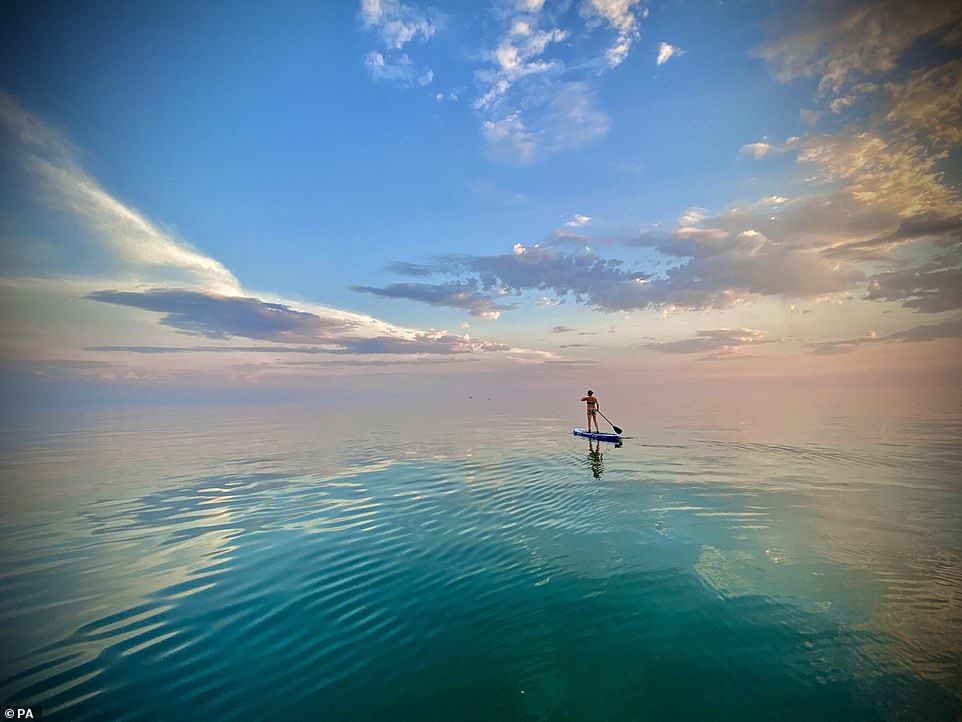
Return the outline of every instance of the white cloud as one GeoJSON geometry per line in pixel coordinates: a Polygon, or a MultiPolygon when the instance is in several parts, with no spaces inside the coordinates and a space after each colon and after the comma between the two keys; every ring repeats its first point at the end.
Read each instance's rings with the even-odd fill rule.
{"type": "MultiPolygon", "coordinates": [[[[52,348],[59,358],[72,353],[74,358],[91,356],[88,346],[102,338],[107,327],[113,343],[161,339],[168,344],[186,333],[224,340],[239,337],[265,342],[328,345],[327,353],[442,354],[505,351],[524,360],[550,360],[554,354],[524,350],[490,341],[448,335],[443,332],[398,326],[363,314],[245,289],[223,264],[180,240],[107,192],[73,160],[72,146],[51,128],[26,112],[8,96],[0,94],[0,133],[14,136],[10,146],[30,174],[41,201],[85,225],[101,247],[113,252],[114,274],[71,278],[44,278],[6,277],[0,284],[7,292],[30,294],[31,301],[58,310],[54,313],[67,319],[96,317],[100,322],[66,328],[67,320],[39,329],[32,318],[14,316],[8,305],[0,321],[10,330],[8,348],[28,349],[33,358],[49,357],[52,348]],[[91,301],[102,302],[103,309],[91,312],[91,301]],[[111,327],[110,322],[122,317],[124,326],[111,327]],[[180,333],[173,337],[161,330],[162,326],[180,333]],[[35,340],[47,332],[44,343],[35,340]]],[[[496,318],[504,307],[490,302],[477,313],[481,318],[496,318]]]]}
{"type": "Polygon", "coordinates": [[[72,146],[50,127],[24,110],[9,96],[0,93],[0,119],[17,137],[22,162],[37,183],[47,204],[69,212],[79,220],[125,263],[132,269],[144,273],[157,269],[175,274],[183,284],[213,289],[220,293],[229,294],[238,292],[240,284],[230,271],[219,262],[197,251],[168,231],[163,230],[136,210],[123,204],[104,189],[77,164],[72,146]]]}
{"type": "Polygon", "coordinates": [[[425,42],[437,32],[440,14],[433,10],[423,11],[395,0],[361,0],[359,13],[362,25],[367,30],[375,34],[383,52],[376,50],[369,51],[365,56],[365,65],[374,80],[394,82],[404,85],[429,85],[434,77],[432,69],[417,67],[408,54],[401,50],[411,42],[425,42]]]}
{"type": "Polygon", "coordinates": [[[360,15],[364,27],[375,31],[386,47],[398,51],[406,44],[415,40],[427,40],[437,32],[437,26],[426,13],[396,0],[361,0],[360,15]]]}
{"type": "Polygon", "coordinates": [[[750,155],[757,160],[762,159],[771,153],[778,150],[776,147],[768,143],[759,141],[754,143],[744,145],[740,150],[740,153],[746,155],[750,155]]]}
{"type": "Polygon", "coordinates": [[[658,52],[656,60],[656,64],[660,66],[665,64],[673,57],[679,57],[686,52],[682,49],[665,42],[660,42],[658,48],[658,52]]]}
{"type": "Polygon", "coordinates": [[[638,13],[643,17],[647,16],[647,10],[642,8],[642,0],[586,0],[582,6],[582,13],[590,18],[596,16],[601,18],[608,23],[611,28],[617,32],[617,37],[605,52],[605,59],[608,67],[612,68],[617,66],[624,61],[629,53],[632,44],[638,35],[638,13]]]}
{"type": "Polygon", "coordinates": [[[522,163],[527,163],[534,159],[537,148],[537,140],[535,134],[528,130],[521,118],[520,113],[516,112],[500,119],[484,121],[482,129],[484,136],[489,145],[498,153],[509,159],[514,159],[522,163]]]}
{"type": "Polygon", "coordinates": [[[365,57],[365,65],[372,78],[376,80],[394,82],[404,85],[426,85],[431,83],[433,79],[433,72],[429,69],[422,71],[417,70],[407,54],[402,53],[387,57],[377,51],[370,51],[365,57]]]}
{"type": "Polygon", "coordinates": [[[591,217],[586,215],[580,214],[575,214],[571,219],[567,221],[565,225],[571,227],[584,227],[591,221],[591,217]]]}

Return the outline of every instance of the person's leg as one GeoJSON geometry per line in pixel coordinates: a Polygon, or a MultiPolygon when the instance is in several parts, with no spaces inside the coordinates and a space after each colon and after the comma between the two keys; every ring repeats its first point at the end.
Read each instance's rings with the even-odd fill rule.
{"type": "Polygon", "coordinates": [[[590,432],[591,430],[591,419],[592,415],[589,411],[587,414],[587,431],[590,432]]]}

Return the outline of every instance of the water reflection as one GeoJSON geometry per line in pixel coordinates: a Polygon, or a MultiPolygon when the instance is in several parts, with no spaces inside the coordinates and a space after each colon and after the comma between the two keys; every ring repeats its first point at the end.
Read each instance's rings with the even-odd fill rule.
{"type": "Polygon", "coordinates": [[[242,719],[264,698],[284,700],[273,716],[333,719],[701,719],[726,708],[734,719],[958,719],[962,711],[962,488],[961,427],[933,424],[888,425],[881,442],[852,419],[835,419],[831,432],[808,438],[761,429],[728,417],[661,417],[615,454],[593,439],[586,448],[554,419],[450,418],[426,439],[386,413],[317,437],[311,413],[249,413],[207,424],[185,416],[112,419],[36,437],[31,444],[1,453],[6,495],[35,512],[0,528],[0,629],[6,657],[0,675],[0,698],[44,705],[53,720],[146,717],[242,719]]]}
{"type": "Polygon", "coordinates": [[[602,443],[607,444],[608,447],[618,448],[622,446],[622,442],[603,442],[599,440],[592,439],[588,439],[588,449],[587,458],[589,466],[595,479],[600,479],[605,470],[604,461],[604,453],[602,443]]]}

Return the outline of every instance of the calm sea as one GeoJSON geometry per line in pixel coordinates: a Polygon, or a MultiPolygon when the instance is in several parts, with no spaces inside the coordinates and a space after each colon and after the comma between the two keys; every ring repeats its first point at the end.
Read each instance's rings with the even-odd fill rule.
{"type": "Polygon", "coordinates": [[[957,720],[962,718],[962,411],[951,401],[939,408],[866,401],[863,408],[775,398],[753,405],[603,402],[628,436],[620,447],[571,436],[582,420],[579,404],[539,409],[466,394],[441,405],[243,406],[34,414],[5,420],[0,446],[0,661],[0,702],[42,705],[45,718],[67,720],[957,720]]]}

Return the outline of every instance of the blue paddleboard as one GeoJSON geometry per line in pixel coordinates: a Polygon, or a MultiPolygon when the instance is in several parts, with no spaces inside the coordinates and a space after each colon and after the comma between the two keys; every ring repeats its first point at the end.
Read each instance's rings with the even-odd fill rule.
{"type": "Polygon", "coordinates": [[[574,428],[573,433],[574,435],[598,440],[616,442],[621,440],[621,436],[614,433],[604,433],[590,432],[582,428],[574,428]]]}

